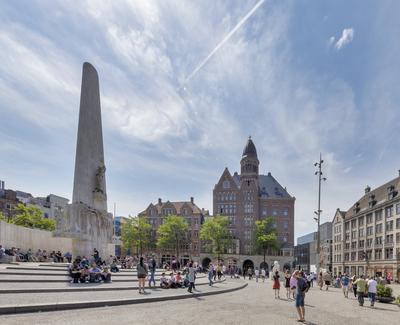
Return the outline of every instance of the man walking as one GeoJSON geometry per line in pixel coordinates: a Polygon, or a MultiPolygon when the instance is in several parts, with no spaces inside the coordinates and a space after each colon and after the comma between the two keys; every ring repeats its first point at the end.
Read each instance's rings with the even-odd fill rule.
{"type": "Polygon", "coordinates": [[[364,295],[367,291],[367,283],[364,279],[364,276],[362,275],[361,274],[360,278],[355,281],[354,284],[357,285],[357,294],[358,298],[359,306],[363,306],[364,302],[364,295]]]}
{"type": "Polygon", "coordinates": [[[295,271],[295,273],[294,274],[297,280],[296,296],[296,300],[295,304],[299,317],[299,322],[305,322],[305,308],[304,306],[305,294],[308,288],[306,280],[304,277],[304,273],[303,272],[295,271]]]}
{"type": "Polygon", "coordinates": [[[370,300],[371,306],[372,307],[374,307],[375,297],[376,299],[377,286],[377,282],[373,276],[368,282],[367,284],[368,286],[368,296],[370,300]]]}
{"type": "Polygon", "coordinates": [[[343,291],[344,297],[347,298],[348,298],[348,289],[350,281],[350,279],[347,274],[346,271],[340,279],[340,281],[343,291]]]}
{"type": "Polygon", "coordinates": [[[154,287],[156,286],[155,280],[156,262],[154,258],[155,257],[152,257],[149,264],[150,277],[149,280],[149,287],[151,287],[151,283],[153,283],[154,287]]]}

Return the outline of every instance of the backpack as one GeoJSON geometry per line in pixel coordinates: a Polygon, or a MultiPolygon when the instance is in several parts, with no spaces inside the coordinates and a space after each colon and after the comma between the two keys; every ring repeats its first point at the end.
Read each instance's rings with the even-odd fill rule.
{"type": "Polygon", "coordinates": [[[301,281],[298,281],[298,287],[302,293],[307,292],[309,288],[309,287],[307,283],[303,278],[301,281]]]}

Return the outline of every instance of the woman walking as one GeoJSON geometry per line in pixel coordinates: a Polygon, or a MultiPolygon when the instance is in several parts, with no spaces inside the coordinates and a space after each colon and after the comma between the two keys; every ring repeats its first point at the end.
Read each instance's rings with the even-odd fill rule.
{"type": "Polygon", "coordinates": [[[275,295],[275,300],[276,298],[280,299],[280,294],[279,296],[280,290],[280,282],[279,277],[280,279],[279,272],[280,271],[276,271],[274,276],[273,277],[273,287],[275,295]]]}
{"type": "Polygon", "coordinates": [[[189,285],[188,292],[192,293],[192,289],[194,288],[195,276],[195,270],[192,263],[189,263],[188,271],[188,275],[189,285]]]}
{"type": "Polygon", "coordinates": [[[210,285],[211,287],[213,284],[213,266],[210,262],[208,273],[209,286],[210,285]]]}
{"type": "Polygon", "coordinates": [[[291,294],[290,291],[290,279],[291,277],[288,270],[286,270],[285,273],[284,278],[285,276],[285,283],[286,293],[287,299],[291,299],[290,294],[291,294]]]}
{"type": "Polygon", "coordinates": [[[290,288],[293,299],[295,299],[295,294],[297,286],[297,274],[300,272],[296,270],[297,271],[294,271],[290,279],[290,288]]]}
{"type": "Polygon", "coordinates": [[[355,275],[354,274],[351,280],[352,286],[352,287],[355,298],[357,298],[357,276],[355,275]]]}
{"type": "Polygon", "coordinates": [[[323,275],[321,271],[318,276],[317,282],[319,287],[320,287],[320,289],[321,291],[324,283],[323,280],[323,275]]]}
{"type": "Polygon", "coordinates": [[[145,293],[144,287],[145,289],[145,284],[148,273],[148,268],[146,264],[144,262],[143,257],[140,257],[140,261],[138,265],[137,266],[137,274],[139,286],[139,294],[143,293],[141,292],[145,293]]]}

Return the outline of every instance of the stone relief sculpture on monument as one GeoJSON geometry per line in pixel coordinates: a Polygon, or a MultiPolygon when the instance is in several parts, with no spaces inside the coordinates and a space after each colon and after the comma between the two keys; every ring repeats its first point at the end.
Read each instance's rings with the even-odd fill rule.
{"type": "Polygon", "coordinates": [[[104,194],[104,180],[106,168],[104,165],[102,165],[98,167],[96,174],[96,186],[94,190],[94,192],[99,192],[104,194]]]}

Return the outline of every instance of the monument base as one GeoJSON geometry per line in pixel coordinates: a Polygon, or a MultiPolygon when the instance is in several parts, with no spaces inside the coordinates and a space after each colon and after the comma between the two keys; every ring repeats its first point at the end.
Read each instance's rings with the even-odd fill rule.
{"type": "Polygon", "coordinates": [[[112,215],[106,211],[100,211],[89,207],[82,203],[75,203],[67,205],[64,214],[57,219],[57,226],[54,235],[58,237],[66,237],[72,239],[72,252],[73,257],[80,256],[85,256],[90,259],[95,247],[99,251],[100,257],[105,258],[115,254],[115,252],[112,248],[113,222],[112,215]]]}
{"type": "Polygon", "coordinates": [[[110,255],[115,256],[115,245],[113,244],[106,243],[99,241],[93,241],[83,240],[76,238],[72,238],[72,252],[71,252],[74,257],[80,256],[81,257],[85,256],[86,258],[91,259],[93,256],[93,250],[96,248],[99,252],[101,259],[107,259],[110,255]]]}

